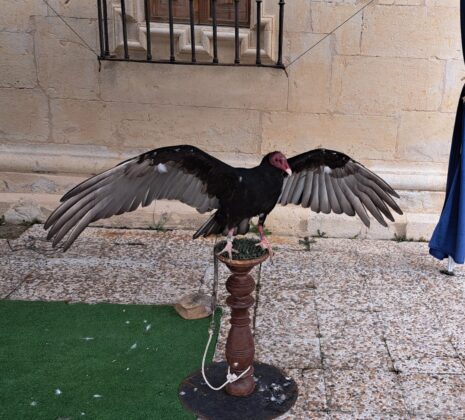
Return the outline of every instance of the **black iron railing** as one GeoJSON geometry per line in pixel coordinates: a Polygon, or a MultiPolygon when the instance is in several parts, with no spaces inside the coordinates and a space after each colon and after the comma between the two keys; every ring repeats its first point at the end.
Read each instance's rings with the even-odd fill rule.
{"type": "Polygon", "coordinates": [[[173,5],[173,0],[168,0],[169,51],[169,59],[154,59],[152,49],[151,21],[149,0],[139,0],[144,2],[147,53],[145,59],[131,57],[129,53],[126,9],[125,0],[120,0],[123,47],[123,56],[110,55],[109,48],[107,0],[97,0],[98,20],[100,48],[100,59],[102,60],[156,63],[169,63],[191,65],[251,66],[279,68],[284,69],[282,57],[283,53],[284,13],[285,0],[278,0],[279,10],[278,37],[278,56],[276,62],[266,64],[262,63],[261,46],[261,16],[262,0],[252,0],[256,7],[256,51],[255,64],[241,62],[240,53],[239,20],[239,0],[234,0],[234,62],[220,62],[218,55],[218,45],[217,0],[211,0],[212,37],[213,45],[213,59],[209,61],[199,61],[196,56],[194,10],[193,0],[189,0],[189,13],[191,45],[191,60],[177,60],[175,56],[175,43],[173,5]]]}

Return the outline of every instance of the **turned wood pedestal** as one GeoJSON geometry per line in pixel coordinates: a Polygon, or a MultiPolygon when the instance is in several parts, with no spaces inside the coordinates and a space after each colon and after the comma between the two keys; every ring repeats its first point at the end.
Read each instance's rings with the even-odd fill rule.
{"type": "Polygon", "coordinates": [[[263,257],[251,260],[233,260],[220,256],[218,257],[229,269],[232,273],[226,283],[226,287],[230,295],[226,300],[227,305],[231,308],[231,317],[230,321],[231,327],[228,336],[226,346],[226,359],[230,368],[231,372],[239,376],[249,367],[251,367],[242,378],[226,386],[226,392],[231,395],[236,396],[245,396],[249,395],[254,391],[255,383],[253,375],[254,371],[253,364],[255,352],[254,340],[250,326],[250,321],[249,308],[253,306],[255,301],[251,295],[255,288],[255,282],[252,276],[249,274],[253,267],[261,263],[267,259],[268,255],[267,253],[263,257]]]}
{"type": "Polygon", "coordinates": [[[226,362],[212,363],[206,369],[206,374],[212,385],[218,386],[225,382],[228,366],[231,372],[238,376],[250,367],[246,374],[238,380],[227,385],[223,390],[213,391],[204,383],[201,371],[194,372],[181,383],[179,390],[179,396],[184,407],[203,419],[239,420],[254,419],[271,419],[281,415],[290,409],[297,399],[297,387],[294,381],[286,376],[276,367],[261,363],[254,362],[255,347],[251,329],[249,309],[253,306],[255,301],[251,294],[255,289],[255,281],[249,273],[254,267],[267,259],[268,253],[262,257],[249,260],[233,260],[219,255],[218,259],[226,265],[232,273],[225,284],[230,295],[225,301],[231,309],[230,329],[226,345],[226,362]]]}

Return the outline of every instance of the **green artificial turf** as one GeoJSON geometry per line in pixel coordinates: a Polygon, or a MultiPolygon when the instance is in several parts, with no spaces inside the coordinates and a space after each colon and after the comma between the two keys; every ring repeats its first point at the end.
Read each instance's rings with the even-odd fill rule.
{"type": "MultiPolygon", "coordinates": [[[[200,367],[203,352],[208,336],[208,319],[187,321],[178,316],[173,307],[165,306],[99,304],[94,305],[51,302],[0,301],[0,419],[131,419],[192,419],[192,415],[184,411],[178,399],[178,387],[183,378],[200,367]]],[[[209,356],[210,361],[215,343],[212,343],[209,356]]]]}

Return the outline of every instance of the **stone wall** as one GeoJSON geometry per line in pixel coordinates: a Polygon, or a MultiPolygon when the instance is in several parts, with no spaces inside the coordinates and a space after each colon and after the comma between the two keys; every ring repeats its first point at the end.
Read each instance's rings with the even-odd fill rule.
{"type": "MultiPolygon", "coordinates": [[[[231,163],[251,165],[259,161],[261,155],[277,148],[290,155],[321,146],[345,152],[376,171],[400,191],[402,207],[406,214],[388,229],[375,226],[368,232],[356,219],[311,214],[306,210],[294,207],[276,209],[269,222],[271,230],[278,233],[313,234],[318,228],[333,236],[359,236],[392,238],[394,234],[417,238],[429,236],[441,209],[451,134],[464,70],[461,55],[459,17],[459,3],[455,0],[377,0],[288,69],[288,76],[278,69],[163,65],[111,62],[103,62],[101,70],[95,57],[41,0],[5,1],[0,18],[0,190],[0,213],[7,211],[7,217],[21,216],[28,205],[39,209],[44,217],[57,204],[60,194],[87,175],[104,169],[126,157],[150,148],[181,143],[194,144],[231,163]]],[[[285,62],[291,60],[355,12],[363,3],[356,0],[319,1],[288,0],[286,5],[285,62]]],[[[188,226],[204,218],[182,204],[160,202],[139,212],[111,219],[105,223],[132,226],[146,226],[157,222],[164,212],[171,212],[167,225],[188,226]]],[[[95,0],[48,0],[93,49],[98,49],[95,0]]],[[[275,14],[277,0],[264,0],[264,13],[275,14]]]]}

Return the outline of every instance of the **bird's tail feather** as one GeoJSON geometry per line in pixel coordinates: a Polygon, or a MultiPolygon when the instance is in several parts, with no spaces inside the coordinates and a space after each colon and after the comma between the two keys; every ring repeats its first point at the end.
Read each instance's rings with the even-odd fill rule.
{"type": "Polygon", "coordinates": [[[217,213],[214,213],[195,233],[193,236],[193,240],[201,236],[207,237],[208,236],[212,234],[219,234],[223,232],[225,226],[221,226],[217,221],[215,217],[217,213]]]}
{"type": "MultiPolygon", "coordinates": [[[[193,236],[193,240],[201,236],[207,237],[212,234],[219,234],[228,235],[228,227],[219,223],[216,218],[216,213],[214,213],[197,231],[193,236]]],[[[240,224],[235,228],[234,235],[245,235],[249,230],[250,222],[250,218],[245,218],[247,219],[242,220],[240,224]]]]}

